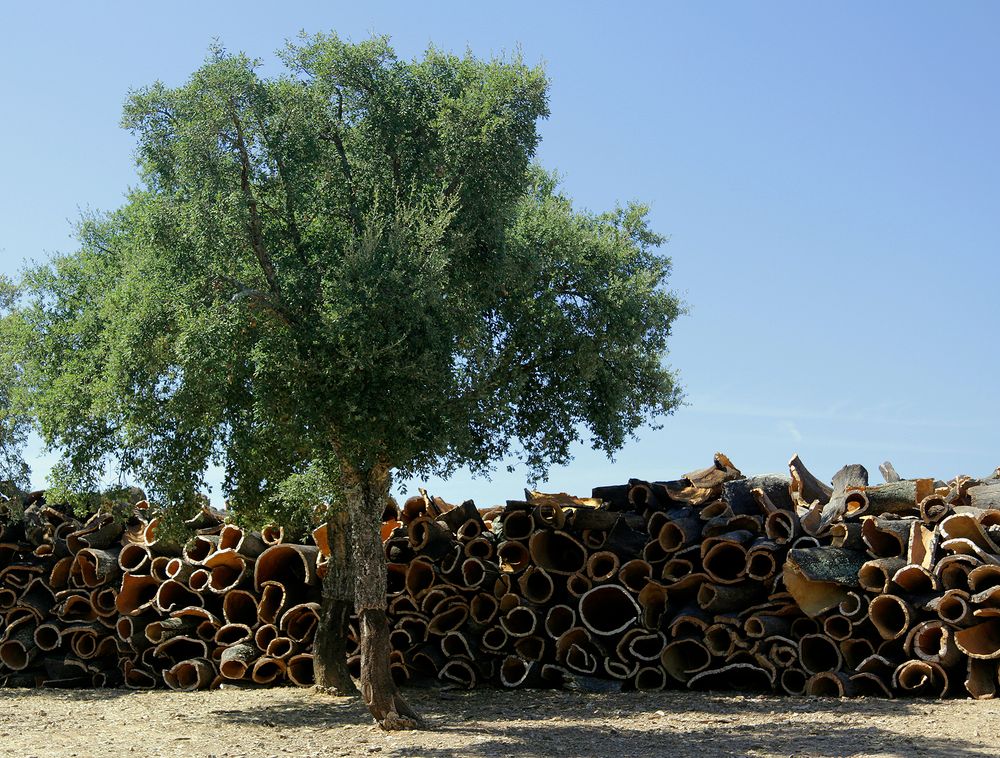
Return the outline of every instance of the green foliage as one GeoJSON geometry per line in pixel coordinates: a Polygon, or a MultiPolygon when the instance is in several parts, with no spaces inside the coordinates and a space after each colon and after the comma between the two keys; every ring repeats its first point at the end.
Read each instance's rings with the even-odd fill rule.
{"type": "Polygon", "coordinates": [[[24,506],[20,499],[16,498],[4,499],[0,495],[0,525],[7,526],[23,522],[24,518],[24,506]]]}
{"type": "Polygon", "coordinates": [[[63,452],[63,475],[86,491],[111,467],[149,485],[151,500],[177,506],[195,504],[207,463],[223,464],[232,507],[251,522],[278,513],[304,528],[315,504],[337,497],[337,477],[385,466],[407,474],[446,473],[463,464],[484,472],[502,455],[520,455],[536,473],[565,460],[580,435],[610,454],[643,422],[671,412],[680,398],[674,375],[661,362],[680,302],[664,288],[670,266],[640,204],[597,215],[575,210],[552,176],[533,164],[538,121],[548,115],[546,75],[518,58],[485,60],[430,50],[418,61],[401,61],[382,37],[355,44],[323,35],[301,38],[281,52],[287,73],[264,79],[254,60],[217,49],[183,87],[155,84],[130,94],[122,123],[136,135],[143,184],[118,211],[80,224],[80,249],[26,274],[23,300],[6,322],[3,352],[16,367],[11,407],[37,419],[46,442],[63,452]]]}
{"type": "Polygon", "coordinates": [[[295,471],[278,483],[268,500],[259,501],[256,497],[249,501],[232,500],[230,506],[235,512],[239,523],[246,528],[259,529],[270,524],[278,524],[284,527],[286,540],[299,540],[308,535],[326,519],[326,513],[331,504],[342,502],[342,494],[336,479],[336,472],[315,461],[311,461],[300,471],[295,471]]]}
{"type": "MultiPolygon", "coordinates": [[[[123,524],[135,511],[134,505],[143,498],[141,490],[117,485],[99,487],[88,481],[82,481],[76,472],[63,460],[55,464],[49,474],[45,497],[46,503],[60,506],[68,512],[72,512],[78,519],[83,520],[96,513],[109,514],[123,524]]],[[[177,517],[185,517],[184,513],[178,510],[177,517]]]]}
{"type": "MultiPolygon", "coordinates": [[[[30,470],[22,456],[28,428],[27,418],[15,409],[11,394],[18,380],[16,364],[0,365],[0,496],[11,498],[29,486],[30,470]]],[[[0,354],[6,353],[11,341],[11,312],[16,304],[18,291],[15,285],[6,277],[0,274],[0,354]]]]}

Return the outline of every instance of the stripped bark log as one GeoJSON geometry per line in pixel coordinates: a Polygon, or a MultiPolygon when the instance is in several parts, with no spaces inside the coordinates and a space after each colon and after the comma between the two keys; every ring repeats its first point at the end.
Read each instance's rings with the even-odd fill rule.
{"type": "Polygon", "coordinates": [[[694,675],[707,669],[711,663],[711,656],[705,645],[693,638],[674,640],[666,646],[661,656],[661,664],[669,676],[681,684],[687,684],[694,675]]]}
{"type": "Polygon", "coordinates": [[[789,551],[784,567],[783,578],[786,587],[804,613],[810,616],[816,616],[837,606],[846,599],[850,590],[858,586],[858,571],[864,563],[865,555],[859,552],[840,548],[809,548],[789,551]]]}
{"type": "Polygon", "coordinates": [[[585,570],[587,557],[585,548],[571,535],[565,532],[556,530],[550,531],[534,531],[529,540],[529,549],[531,558],[536,565],[551,573],[567,575],[580,572],[585,570]]]}
{"type": "Polygon", "coordinates": [[[967,494],[970,507],[981,510],[992,509],[1000,509],[1000,480],[993,479],[968,488],[967,494]]]}
{"type": "Polygon", "coordinates": [[[314,675],[314,655],[311,653],[300,653],[290,657],[286,663],[286,675],[289,681],[300,687],[308,687],[313,686],[315,682],[314,675]]]}
{"type": "Polygon", "coordinates": [[[816,674],[839,670],[843,661],[839,645],[834,640],[823,634],[809,634],[802,637],[798,642],[799,654],[799,660],[804,670],[810,674],[816,674]]]}
{"type": "Polygon", "coordinates": [[[805,694],[815,697],[834,697],[841,698],[856,695],[857,686],[843,671],[828,671],[815,674],[807,680],[804,690],[805,694]]]}
{"type": "Polygon", "coordinates": [[[933,479],[913,479],[872,486],[867,486],[862,489],[849,491],[845,496],[846,516],[857,518],[868,515],[876,516],[888,513],[908,515],[919,515],[919,503],[925,498],[935,493],[933,479]]]}
{"type": "Polygon", "coordinates": [[[818,511],[818,518],[803,520],[803,525],[811,536],[818,536],[827,532],[833,522],[842,518],[846,510],[846,497],[849,490],[864,489],[868,484],[868,471],[859,464],[852,464],[843,467],[835,474],[832,481],[833,487],[829,501],[818,511]]]}
{"type": "Polygon", "coordinates": [[[933,697],[943,697],[949,688],[949,679],[946,671],[937,663],[919,660],[910,660],[902,663],[896,668],[893,675],[892,684],[897,691],[910,695],[933,697]]]}
{"type": "Polygon", "coordinates": [[[961,651],[971,658],[986,660],[1000,659],[1000,619],[992,619],[982,623],[955,632],[955,643],[961,651]]]}
{"type": "Polygon", "coordinates": [[[216,674],[210,661],[203,659],[193,659],[178,662],[164,672],[163,677],[168,687],[174,690],[185,691],[193,691],[208,688],[216,674]]]}
{"type": "Polygon", "coordinates": [[[970,658],[967,663],[967,673],[964,684],[967,691],[974,699],[991,699],[995,697],[997,692],[997,665],[992,661],[970,658]]]}
{"type": "Polygon", "coordinates": [[[802,502],[806,504],[818,503],[822,506],[828,503],[833,493],[833,488],[816,478],[805,466],[796,453],[789,461],[789,467],[791,479],[790,490],[799,496],[802,502]]]}
{"type": "Polygon", "coordinates": [[[898,596],[887,594],[882,594],[872,599],[869,608],[869,618],[884,640],[894,640],[905,636],[909,630],[914,619],[914,611],[906,601],[898,596]]]}

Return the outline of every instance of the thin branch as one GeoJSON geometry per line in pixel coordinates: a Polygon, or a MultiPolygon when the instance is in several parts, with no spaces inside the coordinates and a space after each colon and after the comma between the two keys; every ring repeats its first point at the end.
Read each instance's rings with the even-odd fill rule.
{"type": "Polygon", "coordinates": [[[302,242],[301,235],[296,220],[293,201],[286,167],[284,162],[275,151],[273,154],[279,177],[281,181],[283,190],[286,220],[294,247],[301,257],[304,255],[301,246],[302,242]]]}
{"type": "MultiPolygon", "coordinates": [[[[287,227],[295,250],[303,264],[307,264],[305,252],[302,248],[302,240],[296,219],[290,181],[286,165],[281,156],[280,151],[269,137],[267,128],[263,120],[258,118],[258,126],[264,142],[275,164],[277,175],[282,186],[284,202],[284,213],[287,227]]],[[[283,126],[287,126],[287,120],[278,128],[279,133],[283,126]]]]}
{"type": "MultiPolygon", "coordinates": [[[[346,152],[344,143],[338,127],[336,126],[327,133],[320,136],[334,143],[338,154],[342,173],[346,181],[349,193],[349,214],[355,233],[360,236],[362,229],[361,218],[357,203],[357,194],[352,171],[346,152]]],[[[337,120],[340,126],[343,126],[343,92],[338,88],[337,120]]]]}
{"type": "Polygon", "coordinates": [[[236,147],[239,154],[241,166],[241,189],[248,203],[250,216],[249,223],[249,229],[251,245],[271,292],[276,296],[280,296],[280,289],[274,265],[264,246],[262,228],[257,202],[250,185],[251,162],[247,148],[242,125],[237,113],[235,103],[231,101],[232,111],[232,119],[236,132],[236,147]]]}

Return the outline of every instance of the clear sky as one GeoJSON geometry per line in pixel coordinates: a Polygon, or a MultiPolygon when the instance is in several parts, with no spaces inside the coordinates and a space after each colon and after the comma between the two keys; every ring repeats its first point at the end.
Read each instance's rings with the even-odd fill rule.
{"type": "MultiPolygon", "coordinates": [[[[0,272],[15,273],[26,261],[73,248],[72,223],[82,209],[113,209],[135,178],[131,137],[117,126],[126,91],[158,79],[177,85],[201,63],[213,38],[274,63],[273,51],[299,31],[335,31],[354,40],[389,33],[402,56],[418,56],[428,44],[484,56],[520,48],[529,62],[544,61],[551,80],[551,118],[543,124],[539,160],[563,173],[566,189],[582,207],[604,211],[618,200],[639,199],[651,204],[655,229],[670,236],[673,287],[690,305],[690,314],[677,323],[668,362],[680,369],[688,403],[658,430],[643,429],[612,463],[581,445],[571,465],[554,469],[541,488],[587,493],[592,485],[669,478],[709,463],[715,450],[725,451],[745,473],[782,470],[795,451],[824,479],[845,463],[864,463],[877,481],[877,465],[888,457],[902,475],[985,474],[1000,464],[1000,352],[995,341],[1000,312],[1000,91],[996,79],[1000,66],[1000,5],[993,3],[609,2],[231,2],[0,4],[0,272]]],[[[508,474],[502,464],[491,482],[462,475],[427,484],[450,501],[473,497],[481,506],[519,495],[525,469],[508,474]]],[[[34,483],[41,487],[50,461],[33,445],[34,483]]]]}

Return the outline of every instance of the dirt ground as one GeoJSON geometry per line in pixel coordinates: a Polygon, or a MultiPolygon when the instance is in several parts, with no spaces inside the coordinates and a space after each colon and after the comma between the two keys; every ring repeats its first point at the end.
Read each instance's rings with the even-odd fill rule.
{"type": "Polygon", "coordinates": [[[472,693],[411,688],[406,695],[431,724],[429,732],[383,733],[374,726],[357,699],[336,698],[291,688],[263,690],[225,690],[189,693],[172,692],[0,690],[0,755],[24,757],[207,756],[427,756],[432,758],[562,756],[658,756],[711,758],[721,755],[758,756],[975,756],[1000,754],[1000,701],[838,700],[682,692],[593,694],[544,691],[479,690],[472,693]]]}

